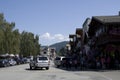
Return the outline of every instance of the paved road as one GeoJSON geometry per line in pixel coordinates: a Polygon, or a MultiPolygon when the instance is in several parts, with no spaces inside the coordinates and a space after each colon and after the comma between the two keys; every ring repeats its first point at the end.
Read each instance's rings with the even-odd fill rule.
{"type": "Polygon", "coordinates": [[[120,80],[120,71],[109,71],[103,72],[87,71],[68,71],[60,69],[54,67],[53,64],[51,66],[49,70],[29,70],[29,65],[27,64],[22,65],[15,66],[4,68],[0,68],[0,80],[120,80]]]}

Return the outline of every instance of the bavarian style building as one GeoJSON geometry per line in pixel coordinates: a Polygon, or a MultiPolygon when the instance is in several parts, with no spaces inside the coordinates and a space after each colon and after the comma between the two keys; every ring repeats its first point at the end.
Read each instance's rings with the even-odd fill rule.
{"type": "Polygon", "coordinates": [[[113,67],[117,64],[115,63],[119,63],[120,61],[120,15],[116,15],[112,16],[93,16],[91,20],[91,23],[89,25],[89,32],[88,30],[89,37],[89,41],[91,49],[92,51],[93,49],[93,53],[94,57],[100,57],[109,58],[109,66],[107,67],[111,66],[109,67],[113,67]]]}

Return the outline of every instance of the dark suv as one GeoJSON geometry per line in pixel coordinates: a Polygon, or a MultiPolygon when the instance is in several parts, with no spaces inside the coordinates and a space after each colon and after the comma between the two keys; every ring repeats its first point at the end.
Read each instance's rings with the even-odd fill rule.
{"type": "Polygon", "coordinates": [[[68,57],[64,57],[66,58],[63,58],[61,63],[63,67],[71,67],[73,64],[73,58],[68,57]]]}
{"type": "Polygon", "coordinates": [[[5,67],[10,66],[9,61],[6,59],[0,59],[0,67],[5,67]]]}

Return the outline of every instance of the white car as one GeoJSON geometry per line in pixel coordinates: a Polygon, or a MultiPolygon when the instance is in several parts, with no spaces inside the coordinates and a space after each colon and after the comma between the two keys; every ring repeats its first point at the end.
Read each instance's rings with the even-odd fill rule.
{"type": "Polygon", "coordinates": [[[40,56],[36,56],[38,57],[33,58],[33,60],[31,60],[29,64],[30,68],[31,69],[40,68],[43,69],[41,68],[46,68],[48,70],[49,69],[50,61],[48,58],[49,57],[40,56]]]}
{"type": "Polygon", "coordinates": [[[9,64],[12,66],[16,65],[18,63],[13,59],[9,59],[9,64]]]}
{"type": "Polygon", "coordinates": [[[59,56],[61,57],[56,57],[54,60],[54,62],[55,66],[59,67],[62,66],[62,59],[65,57],[59,56]]]}

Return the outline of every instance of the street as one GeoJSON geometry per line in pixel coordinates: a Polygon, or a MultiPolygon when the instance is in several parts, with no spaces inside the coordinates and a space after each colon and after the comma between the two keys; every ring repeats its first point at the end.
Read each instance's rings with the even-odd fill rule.
{"type": "Polygon", "coordinates": [[[100,71],[102,72],[98,71],[100,72],[94,71],[76,71],[78,70],[72,71],[71,70],[69,71],[57,68],[55,68],[53,63],[52,63],[49,70],[44,70],[46,69],[40,70],[41,69],[33,70],[29,70],[29,64],[18,65],[16,66],[8,67],[4,68],[0,68],[0,80],[119,80],[120,78],[120,72],[119,70],[113,71],[103,71],[105,72],[100,71]]]}

